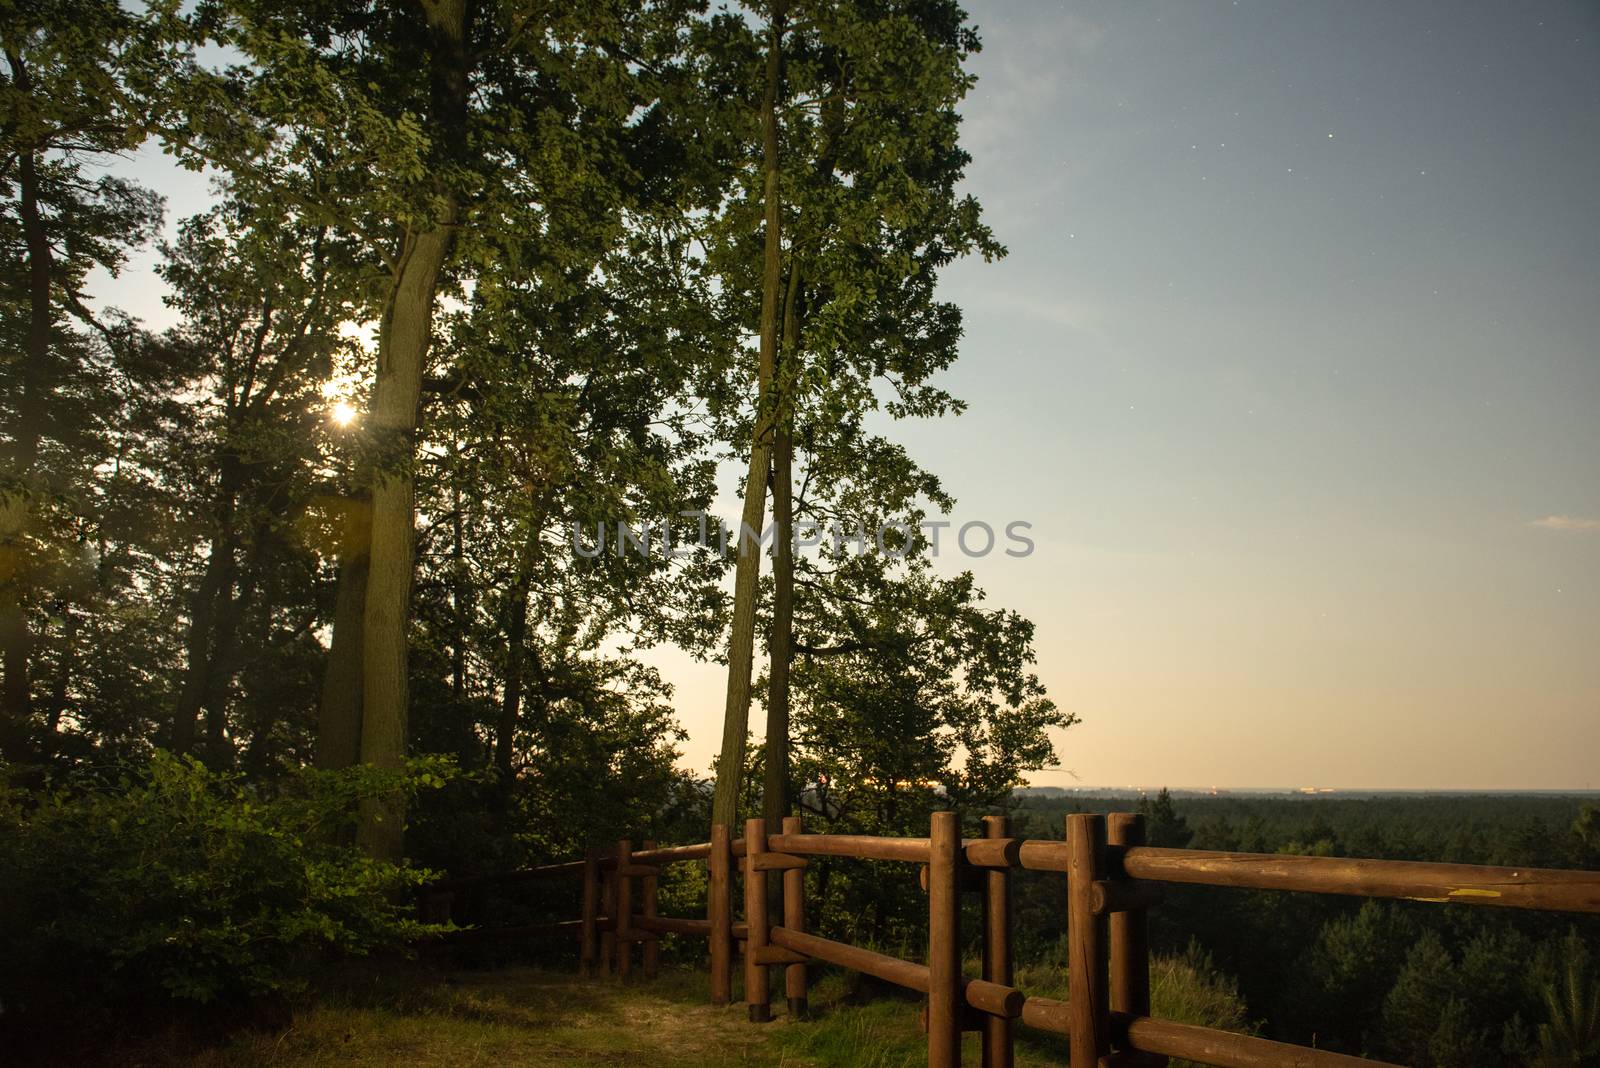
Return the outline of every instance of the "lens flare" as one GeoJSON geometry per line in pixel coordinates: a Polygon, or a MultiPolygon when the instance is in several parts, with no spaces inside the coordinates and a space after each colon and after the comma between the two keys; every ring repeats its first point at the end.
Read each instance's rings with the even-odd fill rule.
{"type": "Polygon", "coordinates": [[[337,427],[348,427],[355,421],[359,413],[353,405],[346,401],[342,400],[334,404],[330,412],[330,419],[337,427]]]}

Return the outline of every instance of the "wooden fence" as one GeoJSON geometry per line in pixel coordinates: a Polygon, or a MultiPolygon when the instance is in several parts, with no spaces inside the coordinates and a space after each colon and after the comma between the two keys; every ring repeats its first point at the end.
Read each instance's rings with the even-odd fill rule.
{"type": "Polygon", "coordinates": [[[1600,872],[1200,851],[1145,846],[1142,816],[1069,814],[1064,841],[1012,839],[1005,817],[985,817],[982,838],[962,840],[955,812],[935,812],[926,839],[804,833],[799,818],[784,819],[781,834],[769,834],[763,819],[748,820],[741,839],[719,824],[706,843],[662,848],[620,840],[613,850],[590,850],[584,860],[499,875],[445,880],[427,887],[424,905],[432,919],[447,917],[452,894],[473,884],[568,876],[582,879],[582,918],[556,924],[455,932],[453,939],[477,940],[524,936],[577,937],[582,971],[630,975],[638,943],[645,977],[657,973],[659,936],[669,933],[709,939],[711,1000],[721,1006],[732,999],[735,947],[742,943],[745,999],[752,1022],[770,1019],[771,969],[780,966],[790,1013],[806,1014],[807,964],[816,960],[865,973],[924,995],[929,1068],[960,1065],[962,1031],[981,1031],[983,1068],[1011,1068],[1016,1024],[1065,1037],[1070,1068],[1159,1066],[1172,1056],[1226,1068],[1369,1066],[1379,1062],[1151,1017],[1146,910],[1160,903],[1165,883],[1335,894],[1465,905],[1600,913],[1600,872]],[[927,962],[910,962],[806,932],[803,874],[810,857],[838,857],[919,864],[929,909],[927,962]],[[1069,972],[1067,1000],[1027,995],[1013,985],[1011,873],[1015,868],[1065,874],[1069,972]],[[659,916],[656,882],[662,865],[703,861],[709,866],[707,917],[659,916]],[[981,977],[962,976],[960,902],[966,891],[982,895],[981,977]],[[769,914],[766,874],[781,876],[782,923],[769,914]],[[744,923],[734,922],[735,870],[743,874],[744,923]]]}

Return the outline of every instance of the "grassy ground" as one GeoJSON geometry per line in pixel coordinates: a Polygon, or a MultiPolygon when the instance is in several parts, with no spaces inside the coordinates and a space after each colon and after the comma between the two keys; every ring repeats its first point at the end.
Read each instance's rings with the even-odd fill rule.
{"type": "MultiPolygon", "coordinates": [[[[752,1026],[741,1003],[719,1010],[708,1005],[704,973],[666,968],[656,981],[582,980],[566,973],[523,967],[474,971],[417,967],[393,968],[327,989],[313,1007],[297,1011],[284,1028],[238,1032],[221,1044],[197,1048],[170,1035],[114,1050],[107,1062],[130,1068],[365,1068],[459,1068],[472,1065],[577,1067],[635,1065],[639,1068],[727,1068],[758,1065],[785,1068],[909,1068],[927,1063],[917,1000],[877,995],[865,1004],[851,1003],[843,976],[825,975],[812,987],[813,1020],[792,1022],[783,1015],[781,997],[774,1001],[775,1021],[752,1026]]],[[[1019,1030],[1017,1063],[1022,1068],[1065,1063],[1064,1039],[1019,1030]]],[[[1158,964],[1155,979],[1158,1014],[1180,1017],[1192,1013],[1162,1010],[1162,967],[1158,964]]],[[[969,1034],[965,1063],[977,1063],[978,1037],[969,1034]]],[[[1018,980],[1039,993],[1059,993],[1029,982],[1026,972],[1018,980]]]]}
{"type": "MultiPolygon", "coordinates": [[[[389,976],[376,988],[331,993],[314,1007],[296,1012],[287,1028],[238,1033],[222,1045],[197,1050],[170,1034],[118,1050],[108,1062],[134,1068],[399,1068],[460,1068],[478,1065],[578,1068],[631,1065],[641,1068],[733,1068],[737,1066],[779,1066],[783,1068],[889,1068],[925,1064],[925,1040],[919,1029],[920,1002],[887,998],[862,1005],[843,1004],[843,980],[826,977],[814,991],[815,1019],[799,1023],[785,1018],[781,997],[774,1003],[775,1021],[759,1026],[748,1023],[742,1003],[718,1010],[707,1003],[704,973],[666,968],[656,981],[580,980],[569,974],[522,967],[491,971],[413,971],[389,976]]],[[[1020,1065],[1062,1063],[1023,1057],[1020,1065]]]]}

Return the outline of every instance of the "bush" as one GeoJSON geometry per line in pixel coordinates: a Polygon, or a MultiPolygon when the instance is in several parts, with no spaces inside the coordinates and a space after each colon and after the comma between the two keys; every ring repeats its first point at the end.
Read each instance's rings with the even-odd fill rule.
{"type": "Polygon", "coordinates": [[[414,920],[409,893],[428,873],[368,859],[346,844],[349,824],[360,798],[441,784],[450,769],[437,761],[416,762],[405,774],[384,774],[369,768],[298,774],[268,798],[236,776],[208,770],[195,761],[158,753],[150,764],[109,785],[54,789],[30,795],[0,787],[0,991],[0,1013],[12,1020],[47,1018],[70,1006],[74,1018],[160,1004],[242,1002],[265,995],[292,993],[302,986],[312,966],[329,955],[360,955],[405,942],[430,930],[414,920]]]}

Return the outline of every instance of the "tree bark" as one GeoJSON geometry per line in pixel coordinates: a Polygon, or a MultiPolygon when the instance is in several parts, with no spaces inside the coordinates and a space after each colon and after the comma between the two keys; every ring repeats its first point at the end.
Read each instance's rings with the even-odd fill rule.
{"type": "MultiPolygon", "coordinates": [[[[4,707],[3,730],[0,734],[0,757],[19,763],[26,759],[31,749],[31,693],[28,674],[32,640],[27,621],[27,611],[21,595],[20,584],[16,577],[0,580],[0,667],[4,670],[3,701],[4,707]]],[[[12,563],[18,554],[10,552],[6,563],[12,563]]]]}
{"type": "MultiPolygon", "coordinates": [[[[37,148],[29,144],[18,153],[18,186],[19,206],[28,266],[29,324],[21,378],[21,398],[15,435],[14,474],[25,482],[31,476],[50,411],[50,349],[54,318],[52,299],[53,251],[41,211],[37,148]]],[[[26,64],[14,52],[6,52],[18,94],[26,99],[32,91],[26,64]]]]}
{"type": "Polygon", "coordinates": [[[56,606],[56,611],[64,621],[61,642],[61,651],[46,710],[46,725],[47,737],[53,737],[58,732],[61,719],[66,708],[76,653],[75,649],[80,623],[79,615],[73,611],[69,603],[63,600],[56,606]]]}
{"type": "Polygon", "coordinates": [[[212,691],[211,678],[214,665],[213,644],[220,601],[230,595],[235,565],[235,548],[230,516],[224,519],[222,531],[213,541],[205,570],[191,597],[190,620],[186,643],[186,669],[174,715],[170,743],[173,753],[186,754],[193,750],[198,736],[198,724],[201,708],[212,691]]]}
{"type": "Polygon", "coordinates": [[[365,499],[348,500],[341,537],[334,622],[323,682],[314,757],[316,766],[325,769],[347,768],[359,762],[361,745],[363,628],[370,544],[370,514],[365,499]]]}
{"type": "MultiPolygon", "coordinates": [[[[378,335],[378,373],[373,395],[370,426],[378,442],[380,459],[373,483],[371,547],[363,625],[361,762],[396,772],[404,767],[408,736],[408,629],[414,566],[414,459],[422,380],[440,274],[454,244],[460,208],[456,192],[442,187],[435,198],[436,215],[427,229],[406,231],[378,335]]],[[[468,93],[465,0],[423,0],[422,5],[434,47],[430,67],[432,110],[429,127],[444,160],[463,150],[468,93]]],[[[374,858],[396,860],[402,856],[405,814],[404,796],[398,793],[363,803],[356,842],[374,858]]]]}
{"type": "MultiPolygon", "coordinates": [[[[238,576],[238,588],[235,594],[233,581],[226,582],[219,592],[215,631],[202,706],[206,714],[206,737],[202,758],[213,766],[229,766],[236,754],[228,737],[228,707],[234,679],[241,668],[239,641],[240,628],[254,601],[264,563],[269,532],[264,525],[255,531],[250,550],[240,566],[233,569],[232,576],[238,576]]],[[[271,709],[264,709],[262,717],[270,719],[271,709]]]]}
{"type": "Polygon", "coordinates": [[[464,521],[462,512],[463,504],[459,474],[453,479],[452,492],[453,499],[451,589],[452,615],[452,695],[457,713],[462,712],[465,692],[466,664],[470,584],[467,577],[464,559],[464,521]]]}
{"type": "Polygon", "coordinates": [[[777,368],[776,415],[772,478],[774,531],[774,597],[769,646],[768,692],[763,795],[763,815],[769,826],[780,826],[783,818],[791,814],[790,781],[790,669],[793,651],[794,569],[793,550],[793,492],[792,471],[794,444],[795,402],[793,384],[797,376],[800,355],[797,307],[801,282],[799,260],[792,253],[784,314],[781,362],[777,368]]]}
{"type": "MultiPolygon", "coordinates": [[[[363,621],[361,763],[398,771],[405,762],[408,724],[408,629],[414,561],[414,507],[413,462],[423,366],[429,341],[437,278],[448,252],[452,231],[446,226],[438,226],[408,237],[379,336],[379,368],[371,416],[373,433],[380,439],[380,464],[373,483],[370,553],[363,621]]],[[[401,856],[405,802],[398,796],[370,800],[363,805],[357,841],[373,857],[395,860],[401,856]]],[[[448,206],[447,219],[454,221],[454,200],[448,206]]]]}
{"type": "Polygon", "coordinates": [[[747,740],[760,560],[759,546],[746,543],[745,527],[759,535],[765,511],[773,427],[772,390],[778,343],[780,266],[781,252],[777,107],[782,65],[783,3],[775,3],[771,22],[762,108],[765,228],[757,406],[750,459],[745,488],[741,530],[736,532],[735,600],[728,655],[729,670],[723,735],[713,798],[712,823],[734,826],[737,815],[747,740]]]}
{"type": "Polygon", "coordinates": [[[495,761],[502,786],[509,786],[514,773],[515,736],[519,719],[523,688],[524,643],[526,639],[530,588],[529,576],[524,572],[513,587],[506,630],[507,644],[503,694],[499,719],[496,730],[495,761]]]}
{"type": "Polygon", "coordinates": [[[208,560],[199,582],[191,596],[189,629],[185,640],[186,668],[173,718],[170,745],[175,753],[186,754],[195,748],[200,713],[213,691],[212,679],[218,656],[216,645],[219,616],[232,596],[238,539],[235,523],[239,488],[243,480],[243,470],[239,455],[231,446],[225,445],[221,455],[216,504],[216,527],[212,534],[208,560]]]}
{"type": "MultiPolygon", "coordinates": [[[[513,586],[506,625],[507,641],[502,702],[495,737],[495,763],[503,787],[509,788],[514,772],[515,734],[520,718],[524,689],[525,646],[528,628],[529,602],[533,586],[533,571],[542,557],[541,532],[549,518],[553,500],[564,486],[551,478],[530,501],[529,533],[525,549],[520,559],[518,576],[513,586]]],[[[579,405],[588,388],[586,383],[579,405]]]]}
{"type": "MultiPolygon", "coordinates": [[[[23,760],[31,747],[32,707],[29,667],[33,645],[27,609],[25,531],[32,508],[31,482],[49,406],[49,359],[53,323],[52,294],[53,253],[40,209],[37,152],[28,145],[18,153],[18,198],[28,266],[29,324],[21,370],[21,393],[10,466],[14,484],[0,487],[0,514],[5,517],[0,537],[0,711],[0,754],[13,760],[23,760]]],[[[7,57],[16,89],[25,99],[31,88],[26,66],[18,55],[8,50],[7,57]]]]}

